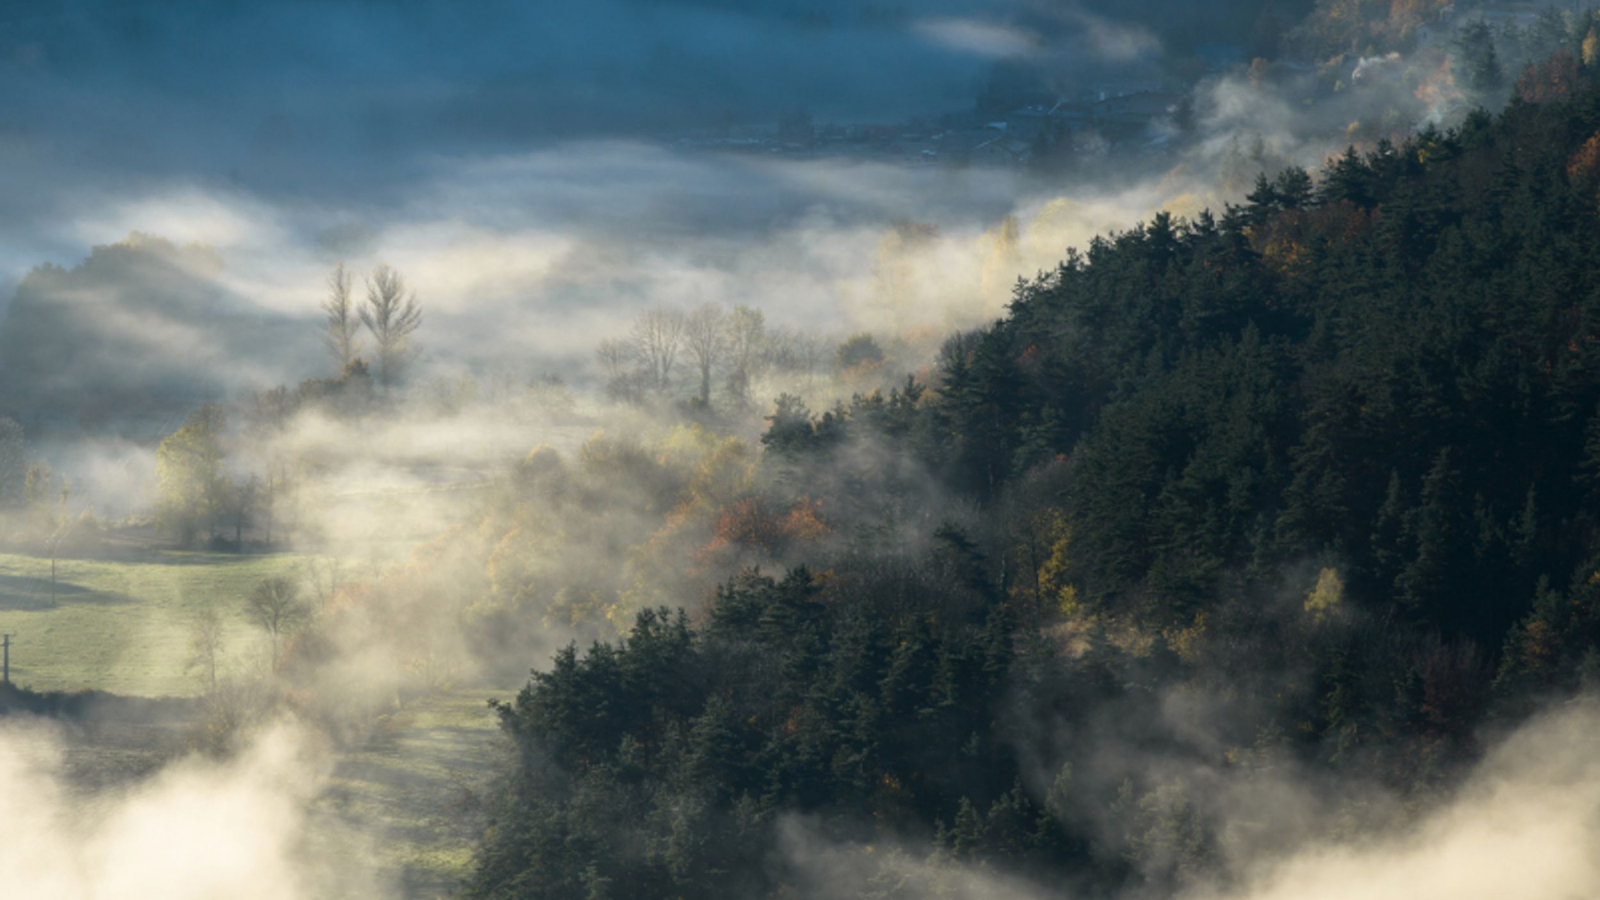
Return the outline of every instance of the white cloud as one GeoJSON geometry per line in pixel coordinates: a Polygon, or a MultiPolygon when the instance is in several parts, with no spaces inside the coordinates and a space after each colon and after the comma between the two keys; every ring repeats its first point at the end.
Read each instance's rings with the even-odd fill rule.
{"type": "Polygon", "coordinates": [[[914,33],[935,44],[975,55],[996,58],[1028,55],[1038,50],[1042,42],[1038,36],[1020,28],[969,18],[934,18],[917,21],[912,27],[914,33]]]}
{"type": "Polygon", "coordinates": [[[1117,21],[1081,10],[1075,10],[1069,15],[1081,29],[1087,45],[1098,58],[1110,62],[1131,62],[1158,54],[1162,49],[1161,40],[1144,25],[1117,21]]]}

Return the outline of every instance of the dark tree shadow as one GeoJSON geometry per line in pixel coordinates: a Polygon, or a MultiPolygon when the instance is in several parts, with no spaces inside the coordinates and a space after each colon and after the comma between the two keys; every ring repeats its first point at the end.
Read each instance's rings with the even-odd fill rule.
{"type": "Polygon", "coordinates": [[[48,578],[0,574],[0,611],[43,611],[56,608],[65,603],[111,606],[129,603],[134,599],[124,594],[95,591],[80,585],[58,579],[55,585],[53,602],[51,584],[48,578]]]}

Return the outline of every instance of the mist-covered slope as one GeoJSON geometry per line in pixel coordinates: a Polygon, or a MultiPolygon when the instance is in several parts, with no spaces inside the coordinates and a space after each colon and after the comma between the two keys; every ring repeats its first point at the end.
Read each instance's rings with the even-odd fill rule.
{"type": "Polygon", "coordinates": [[[48,264],[34,269],[20,284],[0,324],[0,411],[44,431],[121,430],[146,439],[166,432],[187,409],[230,392],[270,382],[287,360],[302,357],[309,344],[298,321],[260,309],[221,286],[221,257],[200,245],[180,247],[162,239],[135,234],[122,243],[96,247],[87,259],[70,270],[48,264]]]}
{"type": "MultiPolygon", "coordinates": [[[[501,713],[521,752],[486,838],[474,891],[478,897],[1031,896],[1215,892],[1268,897],[1362,883],[1362,895],[1431,896],[1462,879],[1459,848],[1480,846],[1474,822],[1489,815],[1523,837],[1543,808],[1564,834],[1586,833],[1552,797],[1591,797],[1593,773],[1561,763],[1530,779],[1530,759],[1561,760],[1586,723],[1545,724],[1485,761],[1487,735],[1593,683],[1600,668],[1600,560],[1594,504],[1600,457],[1600,97],[1582,68],[1541,106],[1517,101],[1502,115],[1341,158],[1313,178],[1295,169],[1259,184],[1246,205],[1187,221],[1167,217],[1099,241],[1020,293],[1004,321],[948,342],[934,383],[812,415],[794,397],[780,400],[764,440],[763,483],[770,494],[813,501],[842,538],[812,549],[811,568],[735,578],[700,615],[646,612],[625,641],[566,651],[501,713]]],[[[1565,841],[1545,845],[1535,897],[1594,890],[1594,872],[1565,841]]]]}

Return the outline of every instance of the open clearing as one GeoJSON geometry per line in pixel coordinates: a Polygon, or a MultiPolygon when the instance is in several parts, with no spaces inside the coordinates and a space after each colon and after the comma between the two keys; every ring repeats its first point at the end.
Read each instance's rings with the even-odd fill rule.
{"type": "MultiPolygon", "coordinates": [[[[186,671],[190,625],[204,607],[215,607],[226,624],[225,668],[232,673],[266,665],[267,639],[244,618],[243,599],[261,580],[276,576],[303,579],[306,557],[293,554],[231,554],[148,550],[126,559],[60,559],[52,598],[49,558],[0,553],[0,632],[16,634],[11,655],[12,681],[42,691],[100,690],[131,697],[193,697],[204,689],[201,673],[186,671]]],[[[373,859],[381,879],[401,897],[419,900],[450,896],[468,874],[481,820],[481,796],[502,740],[488,698],[510,699],[517,687],[456,687],[425,696],[375,722],[366,737],[339,751],[331,777],[313,806],[312,840],[323,846],[342,847],[373,859]]],[[[188,735],[180,722],[132,723],[119,721],[64,724],[67,769],[75,788],[95,792],[142,779],[187,751],[188,735]]]]}
{"type": "MultiPolygon", "coordinates": [[[[448,689],[420,697],[402,709],[378,718],[363,736],[334,752],[331,771],[310,805],[304,846],[311,872],[354,877],[353,884],[365,885],[370,872],[384,897],[396,900],[443,900],[454,895],[470,873],[474,850],[483,824],[483,799],[495,767],[507,747],[487,699],[514,697],[515,690],[473,686],[448,689]]],[[[179,721],[145,722],[117,719],[55,722],[63,750],[62,769],[71,792],[85,797],[114,796],[187,754],[187,731],[179,721]]],[[[333,876],[328,899],[368,895],[365,891],[340,891],[333,876]]]]}
{"type": "Polygon", "coordinates": [[[294,554],[233,554],[149,550],[128,559],[59,559],[53,599],[49,558],[0,553],[0,632],[15,634],[11,655],[12,682],[41,691],[102,690],[128,696],[194,696],[204,688],[199,672],[185,672],[191,625],[205,607],[215,607],[226,626],[224,666],[232,672],[266,664],[267,639],[244,619],[243,599],[260,581],[273,576],[300,578],[304,557],[294,554]]]}
{"type": "MultiPolygon", "coordinates": [[[[226,669],[240,673],[251,666],[266,667],[267,639],[244,618],[243,599],[265,577],[303,578],[306,557],[295,554],[229,554],[151,550],[126,559],[58,559],[52,600],[49,558],[0,553],[0,633],[16,634],[11,651],[11,680],[36,690],[103,690],[127,697],[194,697],[204,689],[201,673],[186,670],[190,623],[210,604],[226,623],[226,669]]],[[[340,847],[373,859],[381,879],[405,899],[448,897],[467,875],[482,819],[482,791],[501,738],[487,698],[511,698],[517,689],[477,685],[435,692],[378,719],[364,739],[339,751],[333,774],[315,803],[311,838],[323,847],[340,847]]],[[[187,751],[186,729],[175,723],[94,722],[64,725],[67,771],[78,790],[97,791],[140,780],[187,751]]]]}
{"type": "Polygon", "coordinates": [[[366,740],[341,752],[330,781],[315,805],[314,839],[325,846],[358,841],[366,843],[382,878],[407,900],[432,900],[451,896],[469,873],[477,837],[482,826],[482,798],[498,754],[504,750],[495,714],[487,705],[488,698],[510,699],[517,691],[474,686],[435,693],[380,720],[366,740]]]}

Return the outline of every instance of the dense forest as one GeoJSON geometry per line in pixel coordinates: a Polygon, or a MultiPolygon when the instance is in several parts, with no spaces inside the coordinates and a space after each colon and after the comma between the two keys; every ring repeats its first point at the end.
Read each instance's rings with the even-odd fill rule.
{"type": "MultiPolygon", "coordinates": [[[[1577,692],[1600,676],[1600,255],[1600,92],[1583,86],[1593,64],[1566,59],[1502,113],[1341,156],[1317,174],[1295,169],[1259,181],[1245,204],[1185,220],[1167,216],[1097,241],[1017,291],[1006,319],[949,339],[929,377],[814,414],[796,397],[779,398],[763,437],[754,495],[774,511],[728,539],[762,547],[787,541],[785,511],[812,509],[833,538],[802,543],[782,571],[748,569],[687,610],[646,609],[623,639],[561,650],[499,714],[520,752],[504,778],[470,894],[486,898],[795,896],[811,876],[792,850],[797,828],[859,860],[858,896],[923,896],[898,866],[974,864],[1094,895],[1222,882],[1247,848],[1393,824],[1451,789],[1489,724],[1515,722],[1541,701],[1577,692]],[[1292,771],[1317,772],[1325,816],[1291,822],[1263,806],[1241,823],[1217,799],[1292,771]],[[1351,785],[1383,789],[1404,802],[1377,808],[1351,785]]],[[[530,458],[507,506],[572,495],[570,479],[530,458]]]]}

